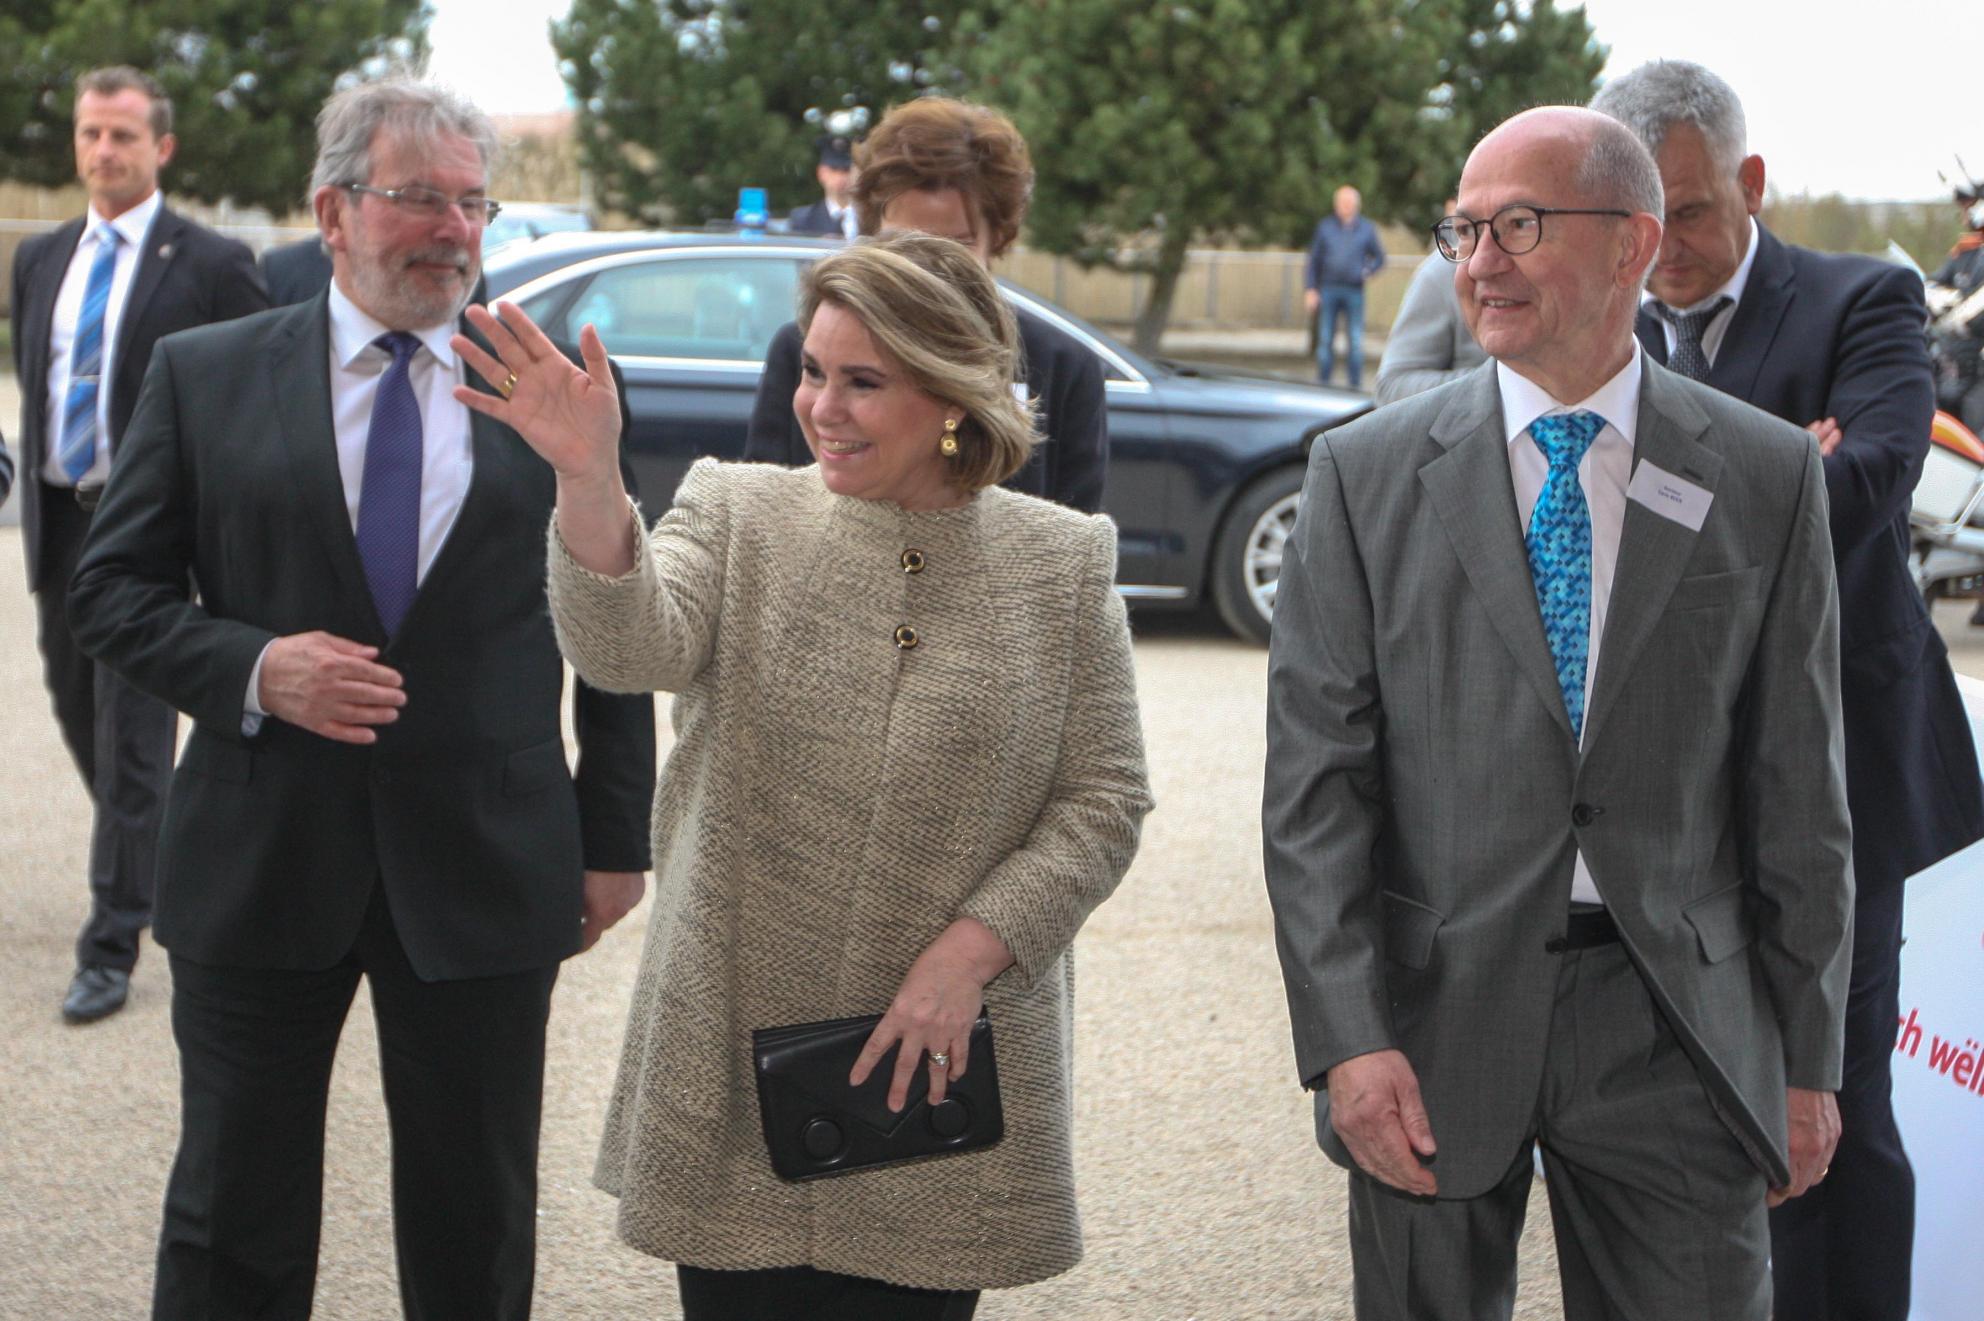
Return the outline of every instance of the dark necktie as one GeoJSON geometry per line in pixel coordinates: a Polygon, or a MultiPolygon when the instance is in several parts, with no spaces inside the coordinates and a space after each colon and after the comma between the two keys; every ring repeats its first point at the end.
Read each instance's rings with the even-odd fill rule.
{"type": "Polygon", "coordinates": [[[1701,342],[1708,326],[1733,300],[1725,295],[1717,299],[1708,307],[1685,313],[1676,311],[1656,300],[1652,305],[1656,313],[1675,329],[1676,343],[1667,365],[1673,370],[1693,380],[1706,381],[1710,368],[1701,342]]]}
{"type": "Polygon", "coordinates": [[[121,235],[113,226],[104,223],[97,232],[98,250],[87,277],[83,302],[70,355],[70,379],[65,398],[63,425],[57,451],[58,465],[73,484],[81,482],[95,464],[98,426],[98,402],[104,355],[104,325],[121,235]]]}
{"type": "Polygon", "coordinates": [[[423,446],[423,427],[420,408],[409,379],[410,360],[421,344],[414,335],[394,331],[373,342],[393,359],[380,380],[370,419],[363,469],[356,540],[375,608],[389,638],[395,635],[413,600],[417,586],[423,446]]]}
{"type": "Polygon", "coordinates": [[[1539,417],[1529,425],[1529,432],[1550,466],[1532,513],[1525,541],[1544,627],[1574,737],[1582,735],[1590,628],[1592,529],[1588,505],[1578,478],[1579,464],[1606,422],[1601,416],[1588,411],[1539,417]]]}

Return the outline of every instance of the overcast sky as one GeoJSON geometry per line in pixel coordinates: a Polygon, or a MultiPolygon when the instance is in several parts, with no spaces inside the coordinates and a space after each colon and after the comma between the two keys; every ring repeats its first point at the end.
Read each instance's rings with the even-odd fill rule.
{"type": "MultiPolygon", "coordinates": [[[[1600,41],[1611,47],[1608,77],[1657,56],[1696,59],[1728,79],[1746,103],[1752,150],[1764,155],[1770,181],[1785,192],[1841,192],[1857,198],[1922,199],[1947,195],[1936,171],[1953,174],[1953,155],[1961,153],[1974,175],[1984,177],[1984,85],[1976,60],[1984,17],[1979,0],[1882,0],[1878,4],[1831,7],[1785,0],[1589,0],[1586,8],[1600,41]]],[[[569,9],[569,0],[433,0],[431,74],[456,86],[494,113],[544,111],[566,104],[547,34],[547,21],[569,9]]]]}

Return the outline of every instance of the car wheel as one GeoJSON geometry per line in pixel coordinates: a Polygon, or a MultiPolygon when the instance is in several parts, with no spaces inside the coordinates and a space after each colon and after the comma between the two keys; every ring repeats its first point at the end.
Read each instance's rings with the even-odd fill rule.
{"type": "Polygon", "coordinates": [[[1242,638],[1265,644],[1268,636],[1285,546],[1294,523],[1305,470],[1293,465],[1267,473],[1244,490],[1231,507],[1216,539],[1211,575],[1213,599],[1224,621],[1242,638]]]}

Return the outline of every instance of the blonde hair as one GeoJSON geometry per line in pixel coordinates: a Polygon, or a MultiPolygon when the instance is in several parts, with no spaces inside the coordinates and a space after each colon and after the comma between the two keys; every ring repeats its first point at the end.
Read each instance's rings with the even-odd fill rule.
{"type": "Polygon", "coordinates": [[[966,414],[957,431],[958,453],[945,461],[957,486],[972,491],[1000,483],[1024,466],[1039,438],[1030,404],[1014,396],[1019,341],[1016,317],[992,278],[966,248],[952,240],[909,231],[882,239],[865,239],[817,261],[802,278],[797,319],[803,335],[821,304],[834,304],[858,320],[879,349],[898,364],[914,386],[930,396],[961,406],[966,414]]]}

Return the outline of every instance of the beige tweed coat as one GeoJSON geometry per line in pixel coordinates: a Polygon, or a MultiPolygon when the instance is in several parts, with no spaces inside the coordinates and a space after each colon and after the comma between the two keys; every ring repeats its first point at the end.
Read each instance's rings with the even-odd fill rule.
{"type": "Polygon", "coordinates": [[[921,513],[828,492],[817,471],[703,461],[693,467],[633,571],[615,580],[579,568],[552,531],[550,598],[562,650],[587,681],[609,691],[673,690],[676,743],[659,784],[653,818],[656,898],[595,1181],[620,1197],[619,1234],[634,1248],[671,1260],[719,1270],[804,1265],[924,1288],[973,1289],[1022,1285],[1070,1269],[1082,1254],[1071,1157],[1072,938],[1129,867],[1149,799],[1126,613],[1113,588],[1115,533],[1110,522],[994,487],[960,509],[921,513]],[[763,1144],[749,1043],[754,1028],[884,1011],[915,957],[958,916],[975,916],[1001,937],[1018,962],[986,988],[1006,1115],[1006,1138],[990,1149],[797,1185],[774,1176],[763,1144]]]}

